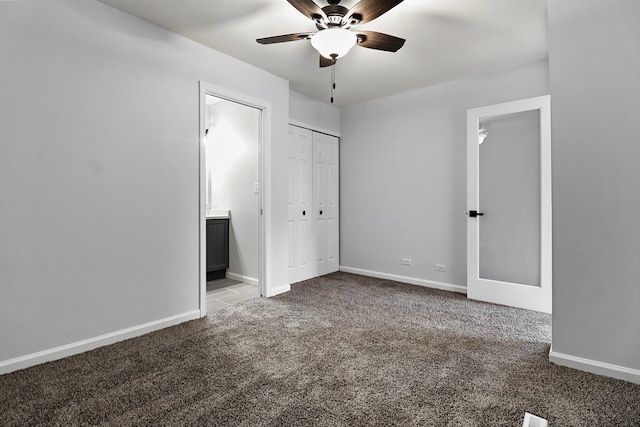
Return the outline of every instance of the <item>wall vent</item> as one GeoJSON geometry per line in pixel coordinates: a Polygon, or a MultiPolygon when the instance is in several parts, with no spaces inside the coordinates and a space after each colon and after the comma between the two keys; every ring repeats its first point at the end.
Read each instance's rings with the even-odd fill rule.
{"type": "Polygon", "coordinates": [[[523,425],[522,427],[548,427],[548,421],[545,419],[526,412],[525,415],[523,425]]]}

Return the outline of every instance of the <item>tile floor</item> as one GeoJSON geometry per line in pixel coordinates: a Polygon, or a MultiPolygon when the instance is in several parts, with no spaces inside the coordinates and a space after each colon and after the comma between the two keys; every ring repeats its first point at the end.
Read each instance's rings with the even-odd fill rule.
{"type": "Polygon", "coordinates": [[[251,299],[260,297],[259,289],[257,286],[226,278],[207,282],[207,312],[209,313],[219,309],[251,299]]]}

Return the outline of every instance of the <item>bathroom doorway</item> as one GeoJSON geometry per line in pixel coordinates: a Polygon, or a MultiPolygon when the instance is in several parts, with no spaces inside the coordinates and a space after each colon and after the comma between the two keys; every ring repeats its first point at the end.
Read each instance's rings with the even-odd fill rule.
{"type": "Polygon", "coordinates": [[[201,238],[201,315],[232,305],[262,296],[263,241],[262,208],[262,166],[261,152],[263,125],[263,109],[212,88],[203,87],[201,91],[201,129],[202,135],[201,158],[201,238]]]}

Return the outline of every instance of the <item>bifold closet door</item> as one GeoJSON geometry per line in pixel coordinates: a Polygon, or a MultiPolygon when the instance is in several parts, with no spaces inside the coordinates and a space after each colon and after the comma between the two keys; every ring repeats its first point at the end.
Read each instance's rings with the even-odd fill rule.
{"type": "Polygon", "coordinates": [[[289,282],[293,283],[317,276],[317,268],[315,252],[313,219],[312,190],[313,175],[312,148],[312,131],[294,126],[289,126],[288,159],[288,217],[289,259],[289,282]]]}
{"type": "Polygon", "coordinates": [[[289,277],[290,284],[339,270],[338,243],[339,239],[338,174],[338,138],[295,126],[289,126],[288,165],[289,188],[288,198],[289,277]]]}
{"type": "Polygon", "coordinates": [[[339,236],[338,217],[338,194],[339,190],[338,175],[338,155],[339,151],[338,138],[334,136],[313,132],[313,197],[315,232],[315,251],[317,267],[317,275],[322,275],[339,270],[338,243],[339,236]]]}

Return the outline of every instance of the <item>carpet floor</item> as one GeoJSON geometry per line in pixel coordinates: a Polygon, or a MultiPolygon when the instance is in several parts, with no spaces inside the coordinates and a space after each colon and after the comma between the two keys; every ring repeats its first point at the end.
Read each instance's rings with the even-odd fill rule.
{"type": "Polygon", "coordinates": [[[548,360],[551,332],[550,315],[471,301],[462,295],[344,273],[336,273],[293,285],[290,293],[271,298],[255,299],[211,313],[207,317],[57,361],[0,376],[0,426],[57,425],[364,426],[522,426],[525,410],[547,419],[552,426],[640,426],[640,386],[551,364],[548,360]]]}

